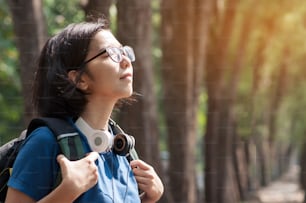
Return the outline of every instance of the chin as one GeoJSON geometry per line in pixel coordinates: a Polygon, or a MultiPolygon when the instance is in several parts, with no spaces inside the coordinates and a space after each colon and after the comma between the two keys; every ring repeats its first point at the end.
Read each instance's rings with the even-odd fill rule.
{"type": "Polygon", "coordinates": [[[119,87],[116,91],[115,89],[114,95],[115,94],[117,98],[121,99],[130,97],[133,93],[133,89],[132,85],[125,85],[127,86],[122,87],[124,86],[119,87]]]}
{"type": "Polygon", "coordinates": [[[122,98],[127,98],[132,96],[133,94],[133,90],[131,90],[133,89],[129,90],[125,92],[122,94],[122,98]]]}
{"type": "Polygon", "coordinates": [[[133,95],[133,91],[131,91],[130,93],[129,91],[129,95],[128,93],[126,97],[131,97],[133,95]]]}
{"type": "Polygon", "coordinates": [[[128,97],[132,96],[133,92],[133,88],[131,86],[127,91],[128,97]]]}

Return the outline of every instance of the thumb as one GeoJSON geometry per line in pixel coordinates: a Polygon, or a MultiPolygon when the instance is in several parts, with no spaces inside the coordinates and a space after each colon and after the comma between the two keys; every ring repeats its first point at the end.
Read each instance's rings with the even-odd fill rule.
{"type": "Polygon", "coordinates": [[[61,154],[57,156],[57,162],[59,163],[62,173],[65,173],[67,169],[69,162],[69,160],[63,155],[61,154]]]}

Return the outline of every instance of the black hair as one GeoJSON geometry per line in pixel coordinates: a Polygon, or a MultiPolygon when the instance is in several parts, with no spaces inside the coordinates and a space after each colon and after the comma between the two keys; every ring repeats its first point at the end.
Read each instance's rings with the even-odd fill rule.
{"type": "Polygon", "coordinates": [[[77,88],[75,83],[68,78],[68,72],[71,70],[77,70],[80,74],[85,70],[82,66],[88,52],[90,41],[97,32],[103,30],[109,30],[108,20],[104,19],[100,19],[95,21],[71,24],[64,29],[59,33],[48,40],[44,46],[39,57],[38,66],[34,82],[33,101],[35,109],[39,116],[58,117],[78,117],[87,103],[86,94],[77,88]]]}

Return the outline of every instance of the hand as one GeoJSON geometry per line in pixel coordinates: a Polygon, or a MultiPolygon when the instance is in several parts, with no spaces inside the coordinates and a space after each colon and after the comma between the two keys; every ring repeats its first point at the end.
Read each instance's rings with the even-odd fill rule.
{"type": "Polygon", "coordinates": [[[70,161],[63,155],[58,155],[57,160],[60,166],[62,175],[62,182],[61,184],[64,188],[65,186],[70,189],[69,190],[70,195],[76,198],[80,195],[85,192],[96,184],[98,180],[98,170],[96,165],[95,164],[95,160],[99,157],[98,153],[94,152],[92,152],[82,159],[75,161],[70,161]]]}
{"type": "Polygon", "coordinates": [[[140,160],[132,160],[130,164],[133,170],[139,189],[146,193],[145,194],[142,200],[149,203],[158,201],[162,195],[164,190],[164,187],[162,182],[156,173],[153,167],[144,162],[140,160]]]}

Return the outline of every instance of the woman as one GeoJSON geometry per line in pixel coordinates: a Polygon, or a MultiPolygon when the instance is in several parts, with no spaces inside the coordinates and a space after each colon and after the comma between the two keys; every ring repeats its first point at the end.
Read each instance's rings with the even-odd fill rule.
{"type": "Polygon", "coordinates": [[[79,203],[113,203],[130,202],[135,203],[140,202],[156,202],[161,196],[163,192],[163,185],[160,179],[151,166],[140,160],[134,160],[129,164],[125,157],[116,154],[111,150],[112,136],[108,124],[113,109],[119,100],[130,97],[132,93],[133,70],[131,62],[135,60],[133,49],[127,46],[122,46],[109,30],[107,22],[101,19],[96,22],[88,22],[70,25],[61,32],[47,41],[41,53],[34,86],[34,100],[35,106],[40,116],[51,117],[57,117],[66,119],[79,130],[87,156],[77,161],[69,161],[65,156],[59,155],[59,147],[50,130],[46,127],[40,127],[33,131],[19,153],[14,165],[14,169],[8,184],[9,188],[7,194],[6,203],[15,203],[19,202],[28,203],[36,202],[45,203],[49,202],[56,203],[74,202],[79,203]],[[111,144],[98,145],[96,141],[95,133],[101,133],[111,144]],[[62,182],[54,189],[56,176],[60,169],[62,174],[62,182]],[[139,198],[138,189],[145,193],[139,198]]]}

